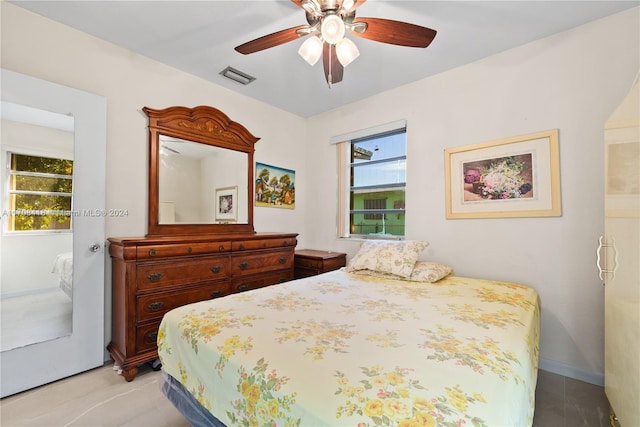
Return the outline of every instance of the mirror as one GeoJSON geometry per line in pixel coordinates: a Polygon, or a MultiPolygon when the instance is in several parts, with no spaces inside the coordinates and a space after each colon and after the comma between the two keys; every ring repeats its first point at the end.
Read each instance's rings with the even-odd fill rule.
{"type": "Polygon", "coordinates": [[[74,117],[2,100],[0,107],[1,124],[0,157],[7,168],[6,177],[9,196],[2,210],[2,256],[0,260],[0,295],[2,299],[0,352],[6,351],[67,336],[72,333],[73,300],[72,273],[73,230],[71,225],[74,149],[74,117]]]}
{"type": "Polygon", "coordinates": [[[160,134],[159,195],[159,224],[228,224],[232,223],[247,224],[247,179],[246,172],[248,168],[247,155],[241,152],[185,140],[160,134]]]}
{"type": "Polygon", "coordinates": [[[146,107],[142,109],[149,118],[150,155],[149,160],[149,202],[148,235],[253,233],[253,162],[254,144],[259,140],[241,125],[232,121],[222,112],[212,107],[200,106],[195,108],[171,107],[161,110],[156,110],[146,107]]]}

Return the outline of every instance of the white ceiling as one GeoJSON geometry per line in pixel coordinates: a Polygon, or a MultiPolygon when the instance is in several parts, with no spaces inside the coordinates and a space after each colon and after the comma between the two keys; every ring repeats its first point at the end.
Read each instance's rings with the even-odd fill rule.
{"type": "Polygon", "coordinates": [[[352,37],[360,50],[361,56],[345,68],[343,81],[329,88],[325,81],[321,61],[312,68],[296,53],[304,38],[246,56],[235,52],[234,47],[255,38],[283,29],[306,24],[304,11],[288,0],[232,1],[49,1],[19,0],[11,3],[235,91],[303,117],[308,117],[453,68],[561,31],[640,5],[640,0],[571,1],[485,1],[369,0],[357,10],[357,16],[384,18],[408,22],[437,30],[438,34],[430,46],[424,49],[395,46],[352,37]],[[218,74],[228,65],[258,78],[247,86],[228,80],[218,74]]]}

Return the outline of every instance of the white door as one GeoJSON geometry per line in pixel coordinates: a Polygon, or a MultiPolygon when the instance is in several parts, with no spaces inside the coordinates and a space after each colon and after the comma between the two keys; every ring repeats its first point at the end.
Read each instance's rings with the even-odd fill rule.
{"type": "Polygon", "coordinates": [[[608,120],[605,127],[605,234],[601,240],[601,248],[598,253],[600,273],[605,285],[605,392],[621,427],[640,427],[640,127],[640,83],[631,92],[608,120]]]}
{"type": "MultiPolygon", "coordinates": [[[[66,377],[102,365],[104,361],[104,307],[105,175],[106,123],[106,100],[102,97],[2,69],[1,73],[1,96],[2,102],[73,116],[73,148],[72,245],[72,262],[71,323],[69,329],[50,339],[10,349],[0,352],[0,364],[1,374],[0,393],[3,397],[66,377]]],[[[0,243],[0,256],[4,258],[12,255],[8,243],[10,238],[6,233],[0,243]]],[[[28,265],[35,265],[39,260],[37,255],[42,248],[35,245],[28,265]]],[[[3,181],[2,192],[7,191],[8,185],[3,181]]],[[[6,214],[6,197],[3,192],[4,208],[6,214]]],[[[3,215],[3,231],[5,223],[7,215],[3,215]]],[[[0,304],[8,301],[3,298],[0,304]]]]}

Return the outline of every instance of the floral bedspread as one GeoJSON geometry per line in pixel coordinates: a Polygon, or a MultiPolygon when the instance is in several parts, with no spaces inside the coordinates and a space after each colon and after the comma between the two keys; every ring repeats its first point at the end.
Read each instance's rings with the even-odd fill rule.
{"type": "Polygon", "coordinates": [[[384,279],[347,273],[345,269],[269,287],[180,307],[164,315],[158,337],[158,350],[164,370],[182,383],[199,402],[227,426],[488,426],[531,426],[533,417],[535,384],[537,376],[540,308],[538,295],[532,288],[516,284],[450,276],[435,283],[419,283],[384,279]]]}

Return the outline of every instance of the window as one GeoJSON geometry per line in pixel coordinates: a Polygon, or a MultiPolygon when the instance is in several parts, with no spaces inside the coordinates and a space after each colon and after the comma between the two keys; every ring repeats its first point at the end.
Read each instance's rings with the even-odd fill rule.
{"type": "Polygon", "coordinates": [[[9,175],[7,225],[7,231],[23,232],[28,231],[57,230],[71,230],[71,213],[73,177],[73,160],[44,157],[14,153],[9,152],[9,175]]]}
{"type": "Polygon", "coordinates": [[[341,173],[340,180],[344,193],[339,208],[341,212],[339,224],[341,237],[400,238],[405,235],[405,198],[406,176],[406,127],[401,127],[351,139],[340,144],[340,153],[341,173]]]}

